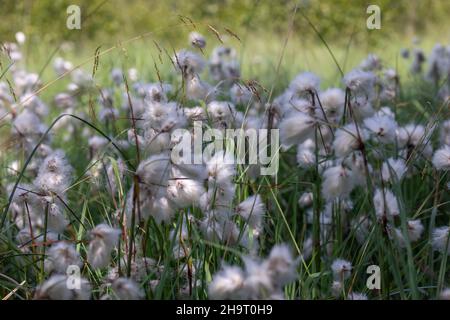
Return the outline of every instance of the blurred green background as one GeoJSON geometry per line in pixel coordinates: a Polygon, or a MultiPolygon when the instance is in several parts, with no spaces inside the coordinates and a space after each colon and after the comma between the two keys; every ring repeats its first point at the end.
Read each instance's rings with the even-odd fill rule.
{"type": "Polygon", "coordinates": [[[324,85],[336,85],[340,83],[341,75],[329,51],[345,73],[355,66],[369,53],[375,53],[401,74],[407,76],[411,59],[405,60],[400,57],[400,49],[420,46],[428,53],[436,42],[450,44],[450,0],[444,0],[291,0],[192,0],[186,1],[164,0],[0,0],[0,42],[14,40],[16,31],[23,31],[28,37],[23,49],[27,69],[40,74],[46,82],[54,78],[50,61],[57,56],[61,56],[88,70],[93,70],[95,52],[107,52],[100,55],[99,72],[107,76],[112,67],[136,67],[147,80],[156,80],[156,64],[164,80],[170,80],[173,74],[169,57],[177,50],[188,47],[188,33],[195,30],[205,35],[208,44],[203,53],[207,57],[214,47],[221,44],[214,30],[218,32],[225,44],[236,48],[240,58],[243,79],[255,79],[264,85],[282,89],[299,72],[306,70],[315,72],[321,77],[324,85]],[[74,4],[81,8],[81,30],[70,30],[66,27],[67,7],[74,4]],[[367,7],[373,3],[381,8],[381,30],[367,30],[367,7]],[[237,40],[228,30],[237,35],[237,40]]]}
{"type": "Polygon", "coordinates": [[[317,40],[308,22],[302,15],[306,15],[327,41],[346,42],[351,35],[355,41],[373,45],[399,36],[406,37],[423,36],[437,29],[441,36],[449,37],[450,0],[327,0],[301,0],[297,1],[285,0],[191,0],[187,1],[165,0],[6,0],[0,0],[0,35],[2,41],[13,39],[16,31],[21,30],[27,34],[32,41],[58,41],[62,39],[75,41],[81,45],[85,45],[92,41],[99,43],[108,43],[126,39],[150,31],[157,31],[160,37],[175,42],[180,41],[185,36],[174,25],[181,22],[178,15],[187,16],[200,25],[211,24],[219,31],[226,27],[238,34],[248,33],[260,36],[278,36],[286,33],[295,5],[298,5],[298,12],[294,21],[294,28],[297,32],[297,36],[309,40],[317,40]],[[66,9],[71,4],[79,5],[81,9],[82,30],[69,32],[65,26],[67,16],[66,9]],[[376,4],[381,8],[382,18],[382,29],[370,31],[366,27],[366,7],[371,4],[376,4]]]}

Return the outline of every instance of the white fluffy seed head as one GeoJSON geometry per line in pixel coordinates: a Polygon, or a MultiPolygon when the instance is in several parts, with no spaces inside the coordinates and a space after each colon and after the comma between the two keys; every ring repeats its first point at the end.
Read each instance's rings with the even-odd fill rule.
{"type": "Polygon", "coordinates": [[[153,200],[149,209],[150,210],[150,214],[155,220],[158,224],[165,222],[167,223],[171,221],[175,212],[173,206],[167,197],[160,197],[153,200]]]}
{"type": "Polygon", "coordinates": [[[440,131],[440,140],[441,144],[450,146],[450,120],[447,120],[442,123],[440,131]]]}
{"type": "Polygon", "coordinates": [[[190,44],[194,47],[201,48],[201,49],[205,47],[206,45],[206,41],[204,37],[204,36],[197,32],[194,31],[189,34],[189,40],[190,44]]]}
{"type": "Polygon", "coordinates": [[[296,159],[297,157],[297,164],[302,168],[309,168],[315,165],[316,162],[315,145],[314,141],[311,139],[307,139],[306,141],[298,145],[296,159]]]}
{"type": "Polygon", "coordinates": [[[64,193],[69,186],[71,182],[72,168],[68,162],[63,151],[61,150],[57,150],[52,153],[46,157],[39,168],[38,175],[35,180],[34,183],[36,187],[45,192],[52,192],[58,194],[64,193]]]}
{"type": "Polygon", "coordinates": [[[305,208],[311,206],[313,202],[313,193],[311,192],[304,192],[300,197],[298,201],[299,206],[303,208],[305,208]]]}
{"type": "Polygon", "coordinates": [[[126,278],[117,278],[112,284],[112,289],[115,296],[120,300],[136,300],[144,298],[144,293],[137,283],[130,279],[126,278]]]}
{"type": "Polygon", "coordinates": [[[81,267],[81,261],[80,256],[75,249],[74,245],[63,241],[53,244],[47,252],[48,256],[45,267],[48,272],[54,271],[58,273],[64,274],[67,272],[67,268],[71,265],[81,267]]]}
{"type": "Polygon", "coordinates": [[[398,142],[400,147],[404,147],[409,146],[414,147],[418,146],[427,142],[427,139],[431,132],[427,131],[424,126],[420,125],[413,124],[409,124],[405,126],[397,129],[397,136],[398,142]]]}
{"type": "Polygon", "coordinates": [[[68,226],[69,222],[65,216],[64,217],[63,211],[58,204],[54,203],[50,203],[49,205],[48,203],[48,229],[57,233],[63,233],[63,232],[67,226],[68,226]]]}
{"type": "Polygon", "coordinates": [[[182,72],[184,76],[189,76],[201,73],[205,66],[205,62],[201,56],[193,52],[186,50],[182,50],[177,52],[172,59],[174,65],[182,72]]]}
{"type": "Polygon", "coordinates": [[[203,184],[198,181],[177,174],[176,178],[169,180],[167,191],[167,196],[177,207],[182,208],[195,204],[199,202],[202,195],[206,192],[203,184]]]}
{"type": "Polygon", "coordinates": [[[244,286],[243,291],[247,299],[256,299],[264,297],[268,293],[274,291],[274,284],[267,263],[262,263],[249,257],[245,257],[244,260],[246,275],[244,282],[244,286]]]}
{"type": "Polygon", "coordinates": [[[236,208],[236,214],[237,214],[247,221],[250,227],[255,229],[261,232],[263,217],[265,213],[265,206],[260,196],[259,195],[255,195],[249,197],[240,203],[236,208]]]}
{"type": "Polygon", "coordinates": [[[340,280],[342,281],[350,277],[352,269],[352,265],[349,261],[342,259],[339,258],[334,260],[331,266],[331,267],[333,274],[335,280],[340,280]]]}
{"type": "Polygon", "coordinates": [[[372,94],[373,89],[375,82],[376,76],[371,72],[363,71],[359,69],[354,69],[345,75],[343,79],[344,85],[348,88],[355,94],[372,94]]]}
{"type": "Polygon", "coordinates": [[[442,290],[439,297],[441,301],[442,300],[450,300],[450,288],[446,288],[442,290]]]}
{"type": "Polygon", "coordinates": [[[433,249],[440,252],[445,252],[446,250],[449,255],[450,253],[450,243],[449,238],[450,228],[447,226],[442,226],[444,227],[439,227],[434,229],[432,233],[431,242],[433,249]]]}
{"type": "Polygon", "coordinates": [[[350,300],[368,300],[368,298],[366,294],[362,293],[354,292],[352,292],[348,294],[347,299],[350,300]]]}
{"type": "Polygon", "coordinates": [[[297,262],[293,257],[290,249],[287,245],[281,244],[273,247],[271,251],[269,256],[265,262],[270,273],[274,283],[279,286],[283,286],[295,280],[297,276],[296,268],[297,262]]]}
{"type": "Polygon", "coordinates": [[[424,230],[424,227],[421,221],[417,219],[418,220],[409,220],[407,223],[407,230],[409,238],[409,239],[411,242],[415,242],[419,240],[424,230]]]}
{"type": "Polygon", "coordinates": [[[374,138],[380,142],[386,144],[395,142],[396,134],[397,124],[394,119],[389,116],[384,115],[378,116],[380,115],[376,115],[369,118],[364,119],[364,124],[374,138]]]}
{"type": "Polygon", "coordinates": [[[210,185],[214,186],[221,186],[229,184],[229,183],[235,174],[235,162],[234,157],[230,154],[223,151],[218,151],[220,152],[215,153],[211,158],[206,161],[206,169],[208,173],[208,178],[210,185]]]}
{"type": "Polygon", "coordinates": [[[211,101],[207,106],[207,113],[211,120],[213,127],[220,127],[224,125],[228,127],[234,122],[236,115],[236,110],[234,104],[230,102],[226,101],[211,101]]]}
{"type": "Polygon", "coordinates": [[[87,259],[93,268],[101,268],[105,267],[109,264],[111,257],[111,252],[116,244],[120,235],[121,231],[117,229],[112,228],[106,224],[100,224],[95,227],[90,233],[92,239],[89,244],[89,247],[87,255],[87,259]]]}
{"type": "Polygon", "coordinates": [[[230,94],[232,101],[236,104],[247,105],[251,100],[253,96],[253,94],[251,90],[245,85],[237,83],[235,83],[230,89],[230,94]]]}
{"type": "Polygon", "coordinates": [[[52,276],[38,287],[35,293],[34,298],[39,300],[43,299],[48,300],[86,300],[90,299],[91,293],[91,286],[89,282],[84,279],[80,279],[80,289],[69,289],[67,284],[70,279],[65,275],[61,275],[57,274],[52,276]]]}
{"type": "Polygon", "coordinates": [[[383,181],[398,181],[402,179],[406,171],[407,170],[405,161],[403,159],[399,159],[389,158],[388,160],[384,162],[382,166],[382,170],[381,174],[383,181]]]}
{"type": "Polygon", "coordinates": [[[156,194],[158,194],[164,190],[168,183],[169,176],[171,171],[171,167],[170,160],[169,156],[165,154],[158,154],[149,157],[145,160],[141,161],[138,167],[136,172],[139,178],[140,182],[146,185],[151,190],[156,194]]]}
{"type": "Polygon", "coordinates": [[[209,284],[208,289],[209,296],[213,299],[237,299],[241,296],[241,291],[244,281],[244,274],[241,268],[233,266],[224,266],[221,271],[215,274],[214,275],[211,283],[209,284]]]}
{"type": "Polygon", "coordinates": [[[337,157],[345,157],[353,151],[357,150],[361,148],[361,143],[366,140],[367,135],[363,128],[357,128],[355,124],[351,123],[342,128],[338,129],[335,134],[335,138],[333,142],[333,148],[337,157]]]}
{"type": "Polygon", "coordinates": [[[314,74],[310,72],[305,72],[296,76],[292,81],[289,86],[289,89],[293,91],[295,94],[300,96],[306,94],[304,93],[308,94],[308,91],[312,91],[315,92],[319,90],[320,83],[320,79],[314,74]]]}
{"type": "Polygon", "coordinates": [[[337,166],[331,167],[325,170],[323,174],[322,193],[323,197],[328,200],[333,200],[338,197],[343,198],[347,198],[354,187],[354,179],[352,171],[348,169],[341,165],[337,166]]]}
{"type": "Polygon", "coordinates": [[[293,115],[282,120],[279,125],[280,133],[280,141],[284,149],[287,149],[293,145],[299,144],[303,142],[307,139],[313,136],[314,131],[314,127],[316,122],[313,118],[308,115],[304,113],[298,112],[293,115]]]}
{"type": "Polygon", "coordinates": [[[440,149],[436,151],[432,159],[432,162],[435,168],[439,170],[450,170],[450,146],[446,145],[440,149]]]}
{"type": "MultiPolygon", "coordinates": [[[[344,108],[345,98],[345,94],[343,90],[338,88],[331,88],[324,91],[320,93],[320,100],[328,121],[332,123],[339,123],[340,120],[343,114],[344,108]]],[[[321,116],[322,111],[317,110],[318,116],[321,116]]]]}
{"type": "Polygon", "coordinates": [[[387,189],[383,190],[379,188],[375,191],[375,194],[373,200],[377,217],[381,219],[381,218],[385,217],[388,219],[392,219],[400,214],[398,202],[395,196],[391,191],[387,189]]]}

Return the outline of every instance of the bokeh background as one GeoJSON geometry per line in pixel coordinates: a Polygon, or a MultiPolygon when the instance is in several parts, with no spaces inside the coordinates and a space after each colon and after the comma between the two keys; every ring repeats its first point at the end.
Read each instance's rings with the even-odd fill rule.
{"type": "MultiPolygon", "coordinates": [[[[271,35],[276,37],[286,32],[291,15],[296,5],[301,13],[307,16],[325,38],[329,41],[348,41],[349,36],[362,43],[379,43],[399,36],[404,37],[422,36],[436,31],[448,37],[449,25],[450,1],[444,0],[338,0],[330,1],[308,0],[191,0],[187,1],[165,0],[38,0],[0,0],[1,9],[0,32],[2,40],[12,40],[19,29],[25,32],[34,41],[56,41],[64,39],[86,44],[90,41],[99,42],[112,42],[126,39],[135,35],[155,30],[164,38],[175,42],[183,40],[182,35],[176,29],[168,27],[180,21],[178,15],[184,15],[199,23],[208,23],[219,27],[228,27],[239,34],[246,33],[270,38],[271,35]],[[80,5],[82,15],[82,30],[77,32],[69,32],[64,28],[66,19],[66,8],[72,4],[80,5]],[[376,32],[367,30],[365,26],[366,9],[369,4],[377,4],[382,10],[382,30],[376,32]]],[[[298,37],[310,40],[315,39],[308,22],[298,13],[293,25],[298,37]]]]}
{"type": "MultiPolygon", "coordinates": [[[[51,80],[53,76],[50,61],[57,56],[61,56],[85,68],[92,69],[96,52],[109,51],[100,56],[99,73],[109,74],[101,67],[136,67],[150,80],[156,80],[155,62],[165,60],[175,51],[188,46],[188,34],[194,30],[204,34],[208,43],[203,55],[208,56],[214,47],[222,44],[213,29],[217,31],[226,45],[236,48],[240,55],[242,77],[255,79],[266,85],[282,88],[299,72],[307,70],[317,73],[322,79],[323,85],[334,85],[339,82],[341,75],[335,63],[345,72],[356,66],[368,53],[375,53],[402,75],[407,75],[411,61],[402,60],[400,53],[402,49],[422,48],[426,52],[430,52],[435,43],[450,44],[450,0],[298,0],[191,0],[187,1],[163,0],[0,0],[1,15],[0,24],[0,42],[14,40],[16,32],[21,31],[28,37],[23,49],[27,69],[42,74],[43,79],[51,80]],[[381,30],[368,30],[366,26],[367,17],[366,8],[373,3],[381,8],[381,30]],[[81,30],[68,30],[66,26],[67,7],[74,4],[81,8],[81,30]],[[283,75],[274,77],[275,73],[283,75]]],[[[173,71],[163,67],[159,70],[167,81],[173,71]]]]}

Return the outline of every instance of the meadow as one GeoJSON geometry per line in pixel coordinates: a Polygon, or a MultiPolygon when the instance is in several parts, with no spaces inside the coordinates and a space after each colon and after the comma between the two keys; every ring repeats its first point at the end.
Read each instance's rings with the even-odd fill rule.
{"type": "Polygon", "coordinates": [[[435,32],[416,40],[400,36],[372,46],[349,41],[329,43],[312,29],[262,35],[236,31],[180,16],[173,27],[180,36],[181,42],[166,41],[158,31],[143,33],[112,43],[96,41],[78,48],[69,42],[28,43],[27,34],[17,33],[14,40],[2,43],[0,79],[0,297],[10,299],[450,299],[449,267],[450,159],[450,45],[443,35],[435,32]],[[222,132],[229,129],[279,129],[279,170],[275,176],[259,175],[261,165],[234,164],[226,161],[235,156],[219,151],[195,165],[174,162],[170,153],[181,137],[174,134],[178,128],[193,132],[197,125],[222,132]],[[302,31],[320,38],[314,42],[302,41],[302,31]]]}

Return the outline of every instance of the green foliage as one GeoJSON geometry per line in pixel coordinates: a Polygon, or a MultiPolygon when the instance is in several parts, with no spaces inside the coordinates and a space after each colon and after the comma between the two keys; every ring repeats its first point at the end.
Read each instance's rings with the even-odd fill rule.
{"type": "Polygon", "coordinates": [[[297,4],[299,10],[294,20],[294,29],[298,31],[296,36],[307,39],[316,39],[311,32],[307,22],[301,15],[306,15],[325,38],[329,40],[346,42],[351,35],[356,40],[375,43],[398,34],[409,35],[420,35],[432,28],[441,27],[447,24],[446,12],[450,12],[450,2],[445,0],[434,0],[431,5],[428,1],[412,0],[393,1],[389,0],[380,0],[376,1],[362,0],[348,1],[344,0],[326,1],[303,0],[299,1],[285,0],[270,1],[266,0],[214,0],[210,1],[200,0],[181,1],[171,0],[164,1],[152,0],[61,0],[57,1],[43,0],[39,1],[27,0],[17,1],[1,0],[2,18],[0,22],[0,33],[2,40],[12,40],[17,30],[22,30],[36,41],[49,40],[71,40],[82,41],[91,40],[99,42],[123,40],[147,32],[156,32],[169,41],[185,41],[176,26],[182,24],[179,15],[186,16],[193,20],[198,27],[205,28],[209,24],[217,26],[221,29],[226,27],[241,35],[247,33],[280,35],[289,27],[288,23],[297,4]],[[369,4],[377,4],[381,7],[382,29],[378,31],[367,30],[366,25],[367,14],[366,9],[369,4]],[[82,29],[68,32],[66,25],[66,8],[73,4],[80,5],[82,29]]]}

